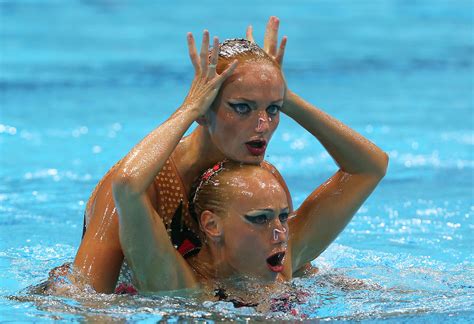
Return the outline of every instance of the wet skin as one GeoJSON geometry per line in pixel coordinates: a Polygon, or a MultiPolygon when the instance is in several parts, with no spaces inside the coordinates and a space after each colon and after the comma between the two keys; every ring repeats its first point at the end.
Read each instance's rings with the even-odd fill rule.
{"type": "Polygon", "coordinates": [[[225,81],[214,103],[206,116],[207,124],[207,130],[214,145],[223,155],[232,160],[255,164],[264,160],[264,148],[260,154],[251,153],[246,143],[253,140],[259,140],[264,141],[266,147],[279,123],[279,112],[283,104],[285,89],[285,84],[280,71],[277,67],[269,63],[255,62],[247,62],[239,65],[230,78],[225,81]]]}
{"type": "Polygon", "coordinates": [[[226,164],[232,170],[220,175],[209,184],[216,187],[220,192],[218,200],[226,208],[213,211],[205,210],[200,215],[201,228],[206,238],[199,254],[189,260],[189,264],[196,270],[202,283],[211,283],[215,280],[244,278],[252,278],[267,282],[280,281],[291,279],[291,263],[281,259],[277,264],[269,265],[268,258],[279,253],[283,256],[287,251],[289,255],[287,259],[291,258],[288,248],[289,233],[288,222],[289,208],[285,190],[270,172],[258,166],[231,164],[226,164]]]}
{"type": "MultiPolygon", "coordinates": [[[[173,152],[173,156],[187,195],[192,182],[202,170],[225,158],[251,163],[261,163],[265,155],[255,156],[249,152],[244,142],[257,138],[262,138],[268,142],[277,126],[279,119],[278,113],[274,114],[282,104],[284,93],[284,83],[279,70],[271,65],[259,63],[249,63],[241,65],[232,77],[221,89],[207,118],[206,124],[198,128],[189,136],[181,140],[173,152]],[[264,120],[258,128],[259,117],[264,120]],[[241,98],[252,100],[247,102],[241,98]]],[[[90,199],[87,206],[88,229],[77,255],[74,264],[89,281],[98,292],[113,292],[123,258],[122,247],[119,241],[117,213],[112,195],[111,182],[116,171],[114,167],[104,178],[90,199]]],[[[147,195],[154,209],[158,210],[154,188],[150,186],[147,195]]],[[[277,175],[282,183],[281,177],[277,175]]]]}
{"type": "Polygon", "coordinates": [[[232,198],[228,204],[228,213],[222,220],[223,231],[222,256],[229,268],[235,273],[269,281],[274,281],[279,273],[268,269],[267,258],[276,253],[286,251],[288,239],[288,227],[287,218],[289,210],[285,191],[275,178],[268,172],[262,169],[246,169],[245,174],[235,175],[229,181],[231,185],[228,193],[232,198]],[[274,236],[274,229],[279,231],[278,236],[274,236]]]}
{"type": "MultiPolygon", "coordinates": [[[[195,274],[184,259],[169,242],[164,224],[154,221],[160,218],[153,203],[147,196],[146,190],[171,154],[178,163],[177,170],[186,186],[204,169],[225,157],[254,164],[264,160],[264,143],[271,138],[278,121],[273,105],[285,98],[281,110],[310,133],[321,143],[336,162],[339,170],[323,184],[315,189],[303,202],[290,223],[291,235],[288,251],[281,276],[289,281],[293,273],[318,256],[339,234],[386,173],[388,160],[387,155],[367,139],[286,88],[281,73],[270,73],[260,61],[246,67],[244,61],[239,64],[240,70],[226,80],[224,87],[219,90],[209,80],[209,70],[214,77],[214,69],[207,70],[209,35],[205,31],[202,51],[199,60],[194,46],[190,46],[190,54],[197,73],[190,92],[182,107],[163,124],[154,130],[125,157],[119,166],[113,183],[115,200],[120,214],[120,239],[127,258],[133,266],[140,291],[158,291],[194,287],[196,283],[195,274]],[[195,119],[204,127],[199,127],[186,139],[179,141],[195,119]],[[148,152],[148,159],[143,158],[142,152],[148,152]]],[[[246,225],[248,213],[255,217],[254,208],[266,208],[262,206],[247,206],[246,210],[240,210],[223,218],[222,226],[216,227],[217,221],[212,222],[212,212],[207,214],[210,226],[203,229],[213,232],[211,238],[222,238],[210,244],[209,258],[203,258],[204,264],[213,264],[224,270],[223,274],[246,273],[263,277],[276,266],[273,258],[263,261],[272,251],[272,225],[262,228],[260,233],[253,221],[246,225]],[[258,257],[250,262],[246,256],[254,254],[258,257]],[[238,221],[242,222],[226,226],[225,222],[238,221]],[[255,271],[246,267],[254,262],[255,271]]],[[[278,219],[284,206],[274,205],[267,220],[279,228],[278,240],[288,240],[278,219]]],[[[273,35],[265,39],[270,41],[265,48],[271,53],[277,39],[275,28],[266,29],[273,35]]],[[[245,199],[236,200],[239,205],[233,208],[241,208],[245,199]]],[[[258,190],[252,193],[260,194],[262,190],[258,190]]],[[[273,19],[270,27],[277,23],[273,19]]],[[[205,250],[206,243],[198,256],[205,250]]]]}
{"type": "MultiPolygon", "coordinates": [[[[157,291],[192,287],[194,282],[185,261],[170,244],[164,226],[152,220],[159,219],[156,192],[151,184],[171,154],[176,162],[177,172],[182,180],[185,191],[189,191],[189,185],[200,172],[225,157],[254,164],[263,160],[265,154],[255,155],[248,149],[248,141],[255,139],[269,140],[278,123],[278,116],[271,116],[270,106],[285,97],[285,104],[282,110],[317,139],[335,160],[340,169],[325,183],[313,191],[298,209],[296,218],[291,223],[291,257],[287,255],[290,265],[284,267],[289,273],[285,278],[291,278],[292,270],[298,271],[303,265],[317,257],[337,236],[385,174],[388,161],[387,156],[377,147],[343,124],[307,102],[291,91],[286,90],[280,73],[262,73],[263,64],[259,63],[246,68],[244,63],[219,91],[213,90],[220,96],[214,102],[211,112],[207,111],[207,103],[212,101],[211,90],[205,90],[206,78],[201,78],[194,89],[196,93],[205,92],[196,101],[206,103],[196,107],[187,103],[136,146],[104,180],[88,204],[89,226],[73,265],[89,278],[95,290],[107,292],[112,291],[123,259],[122,248],[128,251],[127,258],[133,260],[142,283],[139,288],[145,291],[157,291]],[[182,137],[191,124],[204,114],[201,125],[187,139],[182,137]],[[255,75],[247,80],[252,86],[239,85],[239,75],[245,79],[251,72],[255,75]],[[244,100],[251,109],[230,99],[244,100]],[[119,228],[115,203],[121,211],[119,228]],[[278,91],[268,91],[278,84],[278,91]],[[112,181],[114,185],[114,198],[111,193],[112,181]],[[236,82],[232,95],[227,94],[232,88],[236,82]],[[156,235],[160,226],[163,233],[156,235]],[[128,229],[121,231],[119,240],[118,229],[128,229]],[[135,251],[147,251],[146,255],[135,251]],[[141,172],[128,172],[133,169],[141,172]],[[151,247],[159,248],[155,252],[151,247]]],[[[230,269],[246,266],[239,255],[225,253],[226,263],[230,269]]],[[[233,240],[226,239],[235,244],[241,241],[242,253],[250,250],[247,239],[257,244],[257,239],[250,235],[244,241],[240,235],[233,240]]],[[[207,42],[202,57],[202,62],[207,62],[207,42]]],[[[264,243],[260,256],[265,256],[267,247],[264,243]]],[[[264,274],[263,263],[260,268],[264,274]]]]}

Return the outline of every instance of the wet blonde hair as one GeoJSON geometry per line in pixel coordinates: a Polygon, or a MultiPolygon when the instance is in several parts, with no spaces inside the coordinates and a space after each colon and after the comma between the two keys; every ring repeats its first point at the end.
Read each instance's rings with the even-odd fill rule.
{"type": "Polygon", "coordinates": [[[189,213],[200,226],[200,216],[206,209],[223,218],[227,211],[227,207],[229,203],[233,198],[230,189],[236,186],[235,180],[239,172],[245,169],[258,169],[268,173],[269,171],[259,165],[243,164],[242,163],[225,160],[218,163],[211,168],[207,169],[202,175],[195,180],[191,188],[189,199],[189,213]]]}
{"type": "Polygon", "coordinates": [[[265,62],[269,63],[273,65],[279,69],[280,67],[278,63],[272,58],[261,48],[255,43],[245,39],[235,38],[233,39],[228,39],[223,42],[219,44],[219,49],[218,62],[216,68],[217,73],[221,74],[234,60],[238,60],[239,63],[252,62],[265,62]]]}

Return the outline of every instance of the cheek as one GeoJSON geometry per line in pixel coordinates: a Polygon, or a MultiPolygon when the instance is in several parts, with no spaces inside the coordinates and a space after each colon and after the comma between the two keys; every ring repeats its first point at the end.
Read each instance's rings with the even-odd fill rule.
{"type": "Polygon", "coordinates": [[[244,228],[234,228],[228,237],[230,246],[233,250],[235,255],[240,259],[250,258],[254,255],[258,254],[255,248],[261,245],[261,239],[258,231],[252,229],[244,228]]]}
{"type": "Polygon", "coordinates": [[[231,145],[231,143],[237,140],[243,128],[243,124],[239,117],[234,114],[230,113],[223,113],[216,121],[216,125],[214,135],[220,139],[221,139],[221,142],[225,142],[226,146],[231,145]]]}
{"type": "Polygon", "coordinates": [[[271,118],[272,119],[272,123],[273,129],[276,129],[278,127],[280,120],[280,113],[277,114],[277,115],[271,118]]]}
{"type": "Polygon", "coordinates": [[[270,121],[271,119],[270,126],[270,133],[273,134],[273,133],[277,128],[279,124],[280,118],[280,113],[277,114],[277,115],[273,117],[269,117],[270,121]]]}

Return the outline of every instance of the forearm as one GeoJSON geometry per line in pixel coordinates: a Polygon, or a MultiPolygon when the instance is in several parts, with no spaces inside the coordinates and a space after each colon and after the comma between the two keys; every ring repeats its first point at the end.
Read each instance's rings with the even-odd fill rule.
{"type": "Polygon", "coordinates": [[[320,110],[304,100],[292,92],[288,90],[282,111],[302,126],[319,140],[343,171],[352,174],[376,174],[382,176],[385,174],[388,161],[387,155],[379,148],[364,137],[341,122],[320,110]]]}
{"type": "Polygon", "coordinates": [[[171,117],[145,137],[144,139],[133,148],[121,162],[116,171],[114,185],[123,189],[129,194],[135,194],[139,195],[144,193],[153,181],[156,175],[161,169],[185,133],[192,123],[198,116],[198,112],[193,106],[185,105],[179,108],[171,117]]]}
{"type": "Polygon", "coordinates": [[[119,218],[119,228],[120,242],[127,261],[132,270],[139,292],[149,292],[179,289],[193,287],[196,283],[193,273],[184,259],[174,247],[171,242],[162,219],[152,206],[147,196],[122,196],[114,192],[114,196],[117,203],[119,218]]]}

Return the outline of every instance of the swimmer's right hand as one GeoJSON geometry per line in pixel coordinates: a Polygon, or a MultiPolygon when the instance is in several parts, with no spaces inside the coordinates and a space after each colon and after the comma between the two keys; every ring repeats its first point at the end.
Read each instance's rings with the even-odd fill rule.
{"type": "Polygon", "coordinates": [[[195,70],[195,75],[191,87],[187,96],[182,106],[195,110],[199,116],[203,116],[208,110],[215,98],[222,84],[234,71],[237,65],[237,59],[228,66],[220,75],[216,73],[216,67],[218,59],[218,55],[219,41],[217,37],[214,37],[213,44],[213,48],[208,62],[209,40],[209,32],[204,29],[202,45],[200,53],[198,56],[194,38],[191,32],[187,34],[187,39],[190,58],[195,70]]]}

